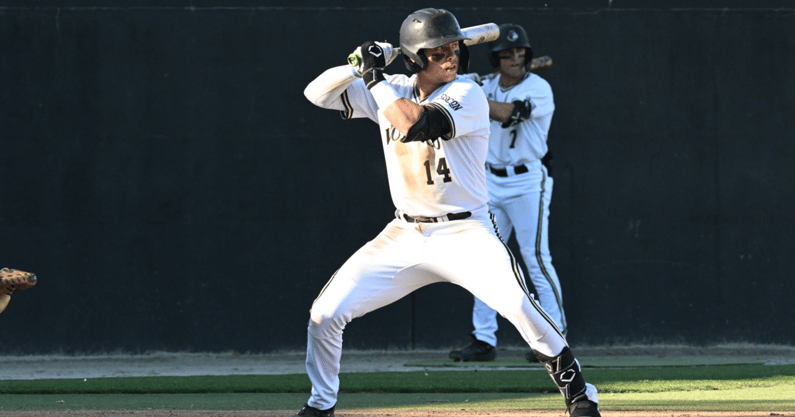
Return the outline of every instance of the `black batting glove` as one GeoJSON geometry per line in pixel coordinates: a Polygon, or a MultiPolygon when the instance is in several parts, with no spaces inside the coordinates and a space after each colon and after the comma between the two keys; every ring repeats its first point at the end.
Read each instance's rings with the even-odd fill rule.
{"type": "Polygon", "coordinates": [[[383,73],[386,66],[386,57],[383,49],[373,41],[366,41],[360,48],[362,59],[361,72],[363,81],[364,81],[368,89],[370,89],[381,81],[385,80],[383,73]]]}
{"type": "Polygon", "coordinates": [[[526,120],[530,118],[534,106],[530,99],[526,99],[522,101],[518,100],[513,102],[514,106],[514,109],[509,117],[501,126],[503,128],[507,128],[513,126],[526,120]]]}

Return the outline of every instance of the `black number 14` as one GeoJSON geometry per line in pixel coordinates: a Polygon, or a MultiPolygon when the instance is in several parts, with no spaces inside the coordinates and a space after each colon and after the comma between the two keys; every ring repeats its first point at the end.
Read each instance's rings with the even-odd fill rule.
{"type": "MultiPolygon", "coordinates": [[[[447,165],[446,159],[443,156],[439,161],[438,165],[436,169],[436,173],[443,177],[443,182],[447,183],[452,181],[450,174],[450,170],[447,165]]],[[[426,170],[427,180],[426,184],[431,185],[435,184],[432,178],[431,160],[426,160],[424,164],[426,170]]]]}

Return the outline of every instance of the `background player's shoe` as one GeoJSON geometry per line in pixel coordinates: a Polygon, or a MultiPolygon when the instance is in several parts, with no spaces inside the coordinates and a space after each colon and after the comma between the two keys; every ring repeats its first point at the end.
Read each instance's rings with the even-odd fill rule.
{"type": "Polygon", "coordinates": [[[525,357],[528,362],[538,363],[540,362],[533,351],[532,350],[525,353],[525,357]]]}
{"type": "Polygon", "coordinates": [[[455,361],[461,361],[465,362],[470,361],[493,361],[496,357],[496,351],[495,347],[485,342],[479,340],[473,337],[473,342],[468,346],[460,350],[454,350],[449,353],[449,357],[455,361]]]}
{"type": "Polygon", "coordinates": [[[331,407],[330,409],[324,410],[320,410],[316,408],[310,406],[307,404],[293,417],[333,417],[335,414],[335,407],[331,407]]]}
{"type": "Polygon", "coordinates": [[[584,400],[573,403],[568,407],[568,412],[571,417],[601,417],[601,415],[597,404],[589,400],[584,400]]]}

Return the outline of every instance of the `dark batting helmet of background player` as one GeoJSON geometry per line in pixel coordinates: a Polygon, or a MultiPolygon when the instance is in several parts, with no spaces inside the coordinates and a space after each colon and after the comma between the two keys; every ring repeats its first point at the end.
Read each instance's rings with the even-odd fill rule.
{"type": "Polygon", "coordinates": [[[510,24],[503,24],[499,26],[500,32],[498,39],[494,41],[490,42],[490,62],[495,67],[499,67],[500,60],[498,54],[501,51],[513,48],[526,48],[525,61],[525,65],[532,60],[532,49],[527,35],[523,27],[518,25],[510,24]]]}
{"type": "Polygon", "coordinates": [[[461,52],[459,59],[459,72],[468,72],[469,52],[463,42],[466,38],[453,14],[446,10],[430,8],[426,8],[417,11],[409,15],[402,24],[400,31],[400,46],[406,66],[413,73],[421,71],[427,64],[427,58],[421,53],[421,49],[429,49],[439,47],[458,40],[461,52]]]}

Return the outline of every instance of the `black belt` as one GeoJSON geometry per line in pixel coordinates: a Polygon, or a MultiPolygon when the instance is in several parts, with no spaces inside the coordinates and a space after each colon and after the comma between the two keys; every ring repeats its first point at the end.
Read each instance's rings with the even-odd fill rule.
{"type": "Polygon", "coordinates": [[[403,212],[402,216],[407,222],[414,223],[432,223],[450,221],[459,220],[469,218],[472,214],[468,211],[465,212],[452,213],[439,217],[433,217],[411,216],[404,213],[403,212]]]}
{"type": "MultiPolygon", "coordinates": [[[[503,168],[496,168],[489,165],[489,170],[495,175],[502,177],[508,177],[508,173],[507,169],[503,168]]],[[[528,166],[524,165],[518,165],[514,167],[514,174],[521,174],[529,172],[528,166]]]]}

